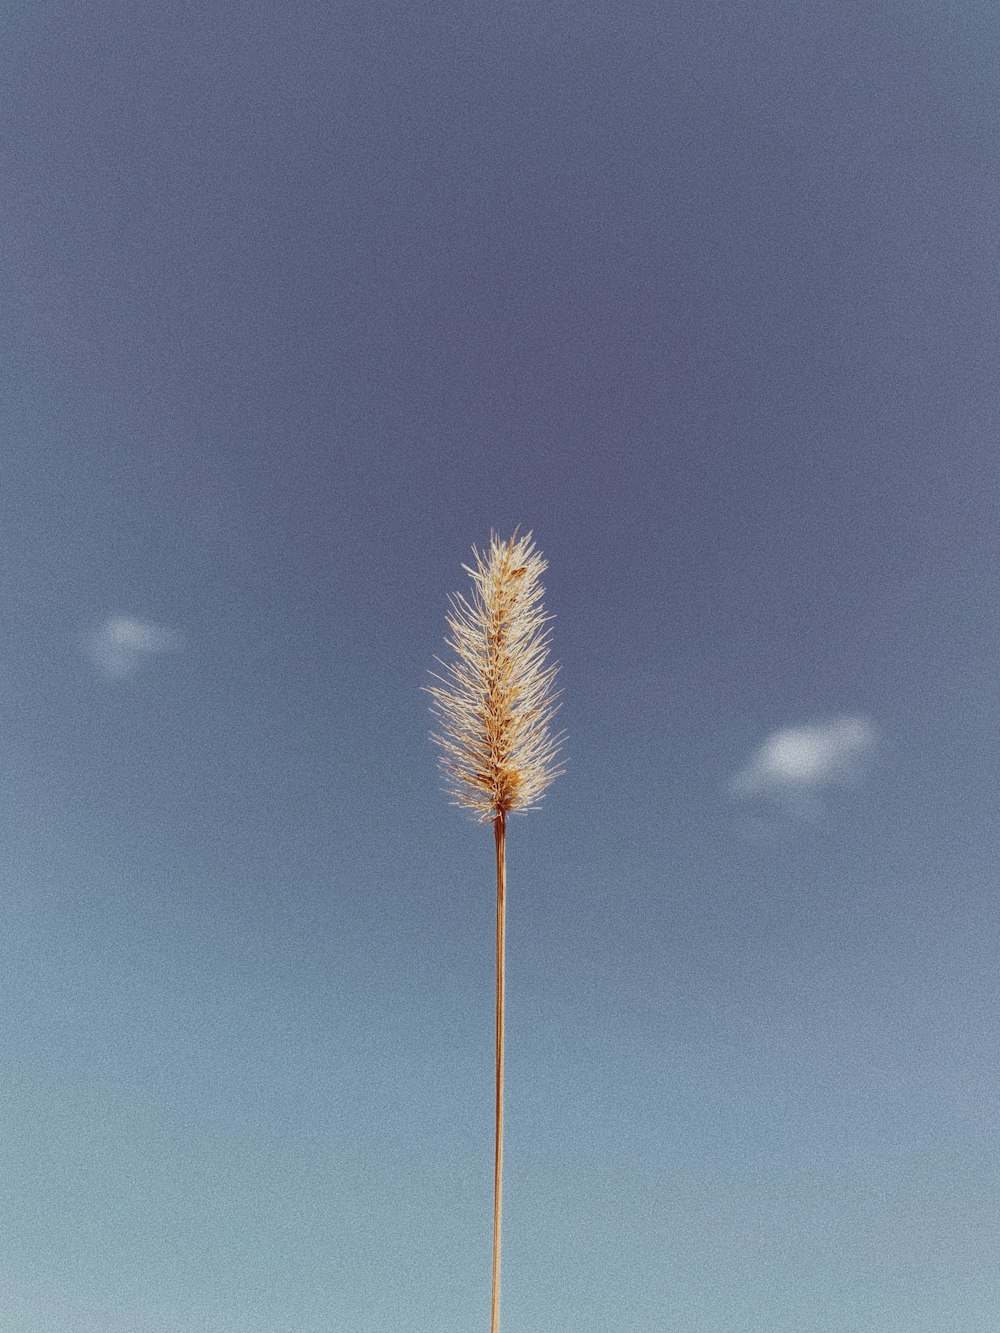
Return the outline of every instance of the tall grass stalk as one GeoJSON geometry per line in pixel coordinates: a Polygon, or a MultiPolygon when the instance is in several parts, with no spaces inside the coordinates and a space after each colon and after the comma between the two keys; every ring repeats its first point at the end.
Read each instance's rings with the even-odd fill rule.
{"type": "Polygon", "coordinates": [[[473,566],[463,566],[473,582],[470,596],[451,596],[446,643],[453,655],[427,689],[440,728],[431,737],[441,749],[440,763],[452,801],[493,826],[496,856],[497,906],[496,929],[496,1020],[494,1197],[491,1333],[499,1333],[501,1254],[504,1079],[504,1007],[506,902],[506,815],[535,808],[549,785],[563,771],[556,765],[562,738],[551,733],[551,722],[558,705],[554,683],[558,668],[549,664],[549,618],[543,613],[541,575],[548,565],[534,545],[531,534],[515,534],[506,541],[493,534],[485,554],[473,548],[473,566]]]}

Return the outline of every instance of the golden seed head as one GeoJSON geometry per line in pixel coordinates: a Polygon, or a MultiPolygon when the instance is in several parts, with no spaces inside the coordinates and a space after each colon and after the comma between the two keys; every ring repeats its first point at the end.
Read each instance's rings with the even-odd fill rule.
{"type": "Polygon", "coordinates": [[[539,579],[547,565],[528,534],[520,538],[517,532],[506,542],[493,533],[485,556],[473,547],[473,566],[464,566],[474,585],[469,599],[458,593],[451,597],[446,643],[455,655],[451,662],[441,664],[444,674],[431,673],[437,684],[426,687],[441,729],[431,736],[442,752],[440,762],[447,788],[456,803],[471,810],[483,821],[535,807],[548,786],[563,770],[555,766],[562,738],[550,734],[550,722],[559,705],[553,685],[559,667],[548,664],[549,631],[541,603],[544,590],[539,579]]]}

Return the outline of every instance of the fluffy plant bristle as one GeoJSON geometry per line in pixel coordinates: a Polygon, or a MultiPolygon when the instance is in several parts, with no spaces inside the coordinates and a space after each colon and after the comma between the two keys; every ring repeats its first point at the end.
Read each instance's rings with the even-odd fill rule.
{"type": "Polygon", "coordinates": [[[559,667],[548,664],[549,632],[542,606],[543,588],[539,578],[548,565],[535,547],[530,533],[520,537],[517,532],[507,541],[491,533],[488,551],[483,555],[473,546],[473,566],[464,566],[474,585],[469,599],[457,593],[451,597],[446,643],[455,655],[451,663],[439,662],[445,674],[431,673],[437,684],[427,687],[441,729],[431,736],[442,752],[440,760],[447,790],[456,803],[472,811],[483,821],[535,807],[548,786],[563,771],[555,765],[562,738],[551,734],[550,724],[558,705],[553,685],[559,667]]]}

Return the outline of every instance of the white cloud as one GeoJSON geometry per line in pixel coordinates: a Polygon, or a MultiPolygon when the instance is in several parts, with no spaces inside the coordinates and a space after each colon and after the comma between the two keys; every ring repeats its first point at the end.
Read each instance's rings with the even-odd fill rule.
{"type": "Polygon", "coordinates": [[[111,616],[84,637],[84,650],[101,676],[110,680],[121,679],[130,675],[140,668],[149,657],[173,651],[181,646],[181,636],[170,628],[128,616],[111,616]]]}
{"type": "Polygon", "coordinates": [[[848,784],[859,777],[876,744],[876,731],[868,719],[855,716],[842,716],[823,723],[782,728],[770,734],[731,779],[728,788],[730,795],[737,798],[758,795],[785,797],[810,794],[828,786],[848,784]]]}

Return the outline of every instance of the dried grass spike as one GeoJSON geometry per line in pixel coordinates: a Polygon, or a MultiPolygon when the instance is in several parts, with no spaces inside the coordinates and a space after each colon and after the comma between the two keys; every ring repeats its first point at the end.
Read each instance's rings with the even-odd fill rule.
{"type": "Polygon", "coordinates": [[[549,726],[558,706],[554,683],[558,668],[548,664],[549,632],[542,606],[543,588],[540,579],[548,564],[534,546],[531,534],[505,540],[492,533],[486,554],[473,548],[474,565],[464,566],[474,585],[468,598],[456,593],[450,600],[447,644],[455,657],[428,688],[441,729],[431,737],[439,745],[446,788],[455,801],[485,822],[514,811],[534,809],[548,786],[561,772],[556,763],[562,737],[551,735],[549,726]]]}
{"type": "Polygon", "coordinates": [[[507,813],[532,809],[561,770],[555,765],[562,738],[551,734],[549,725],[558,706],[554,683],[558,667],[548,664],[549,633],[542,605],[541,575],[547,566],[529,535],[515,534],[505,542],[492,533],[485,556],[473,548],[474,566],[464,566],[473,583],[470,598],[457,594],[450,599],[447,642],[455,657],[428,688],[441,730],[431,735],[440,748],[446,786],[456,802],[493,824],[497,880],[494,1195],[491,1333],[499,1333],[500,1307],[504,1081],[504,1031],[506,883],[505,848],[507,813]]]}

